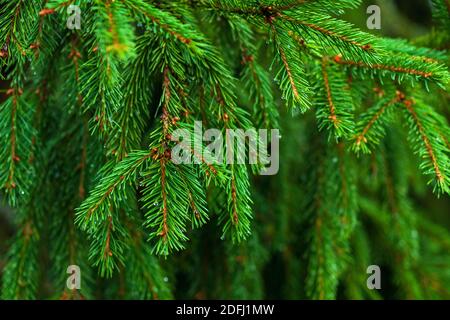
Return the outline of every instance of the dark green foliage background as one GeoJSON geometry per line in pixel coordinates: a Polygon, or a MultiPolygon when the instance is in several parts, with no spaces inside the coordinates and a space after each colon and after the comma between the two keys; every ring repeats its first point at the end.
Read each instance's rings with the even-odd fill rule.
{"type": "MultiPolygon", "coordinates": [[[[52,225],[52,214],[38,217],[45,233],[40,234],[39,261],[31,269],[34,274],[22,276],[22,286],[36,286],[36,294],[12,296],[3,287],[3,298],[56,299],[63,297],[80,298],[65,292],[67,260],[82,261],[83,283],[82,297],[104,299],[264,299],[446,299],[450,298],[450,200],[447,193],[437,197],[418,168],[419,162],[406,142],[406,131],[397,125],[390,126],[378,149],[373,154],[350,158],[342,155],[340,145],[328,146],[328,134],[325,130],[318,133],[314,112],[292,115],[279,98],[279,125],[281,129],[280,172],[275,176],[251,176],[251,193],[253,214],[252,233],[247,240],[235,245],[229,237],[221,237],[223,229],[215,215],[200,229],[186,231],[189,240],[186,249],[164,257],[156,256],[141,234],[147,232],[135,226],[141,222],[129,221],[124,211],[117,213],[134,234],[132,252],[123,254],[124,264],[118,263],[111,278],[99,276],[99,272],[109,276],[108,267],[99,262],[100,268],[88,266],[89,244],[81,232],[74,231],[73,220],[67,220],[67,225],[52,225]],[[324,199],[325,212],[345,184],[340,166],[359,167],[350,179],[358,179],[358,204],[348,204],[358,208],[356,221],[326,221],[324,239],[310,231],[321,222],[313,219],[315,213],[311,210],[318,195],[324,199]],[[366,286],[366,267],[375,264],[382,269],[382,290],[369,291],[366,286]],[[386,192],[386,180],[398,188],[402,217],[395,216],[396,212],[389,212],[389,196],[386,192]],[[343,247],[342,255],[327,247],[323,257],[311,258],[311,241],[326,241],[332,246],[343,247]],[[73,231],[80,238],[74,257],[58,244],[67,242],[73,231]],[[60,254],[56,260],[47,253],[47,244],[60,254]],[[352,232],[349,245],[340,243],[346,232],[352,232]]],[[[363,30],[377,35],[410,39],[425,46],[431,42],[428,37],[433,25],[429,3],[425,0],[379,0],[365,2],[359,8],[348,10],[343,17],[363,30]],[[367,31],[365,7],[377,3],[382,9],[382,30],[367,31]]],[[[77,193],[78,181],[74,174],[81,152],[73,146],[81,145],[83,137],[76,134],[84,124],[80,121],[48,112],[43,137],[47,137],[54,143],[49,158],[38,159],[39,163],[57,168],[38,187],[51,193],[44,200],[55,201],[54,193],[65,188],[77,193]],[[61,142],[50,132],[63,129],[61,142]],[[58,123],[64,118],[65,126],[58,123]]],[[[5,206],[0,209],[0,287],[6,283],[4,269],[7,262],[7,253],[12,251],[14,235],[23,228],[15,219],[16,210],[5,206]]],[[[240,61],[229,42],[232,37],[229,28],[217,23],[207,33],[219,33],[220,37],[211,36],[227,61],[240,61]]],[[[61,191],[65,198],[55,203],[36,203],[37,207],[51,205],[55,212],[73,212],[66,216],[75,219],[75,211],[81,199],[74,199],[61,191]]],[[[435,110],[450,120],[449,92],[435,97],[435,110]]],[[[86,169],[91,180],[90,185],[96,186],[100,160],[86,169]]],[[[263,47],[259,52],[262,65],[269,69],[272,55],[263,47]]],[[[2,102],[10,85],[8,80],[1,80],[2,102]]],[[[160,88],[154,88],[152,103],[156,105],[162,93],[160,88]]],[[[224,197],[217,189],[207,194],[207,200],[224,197]]],[[[251,105],[243,91],[239,93],[238,101],[251,105]]],[[[102,148],[101,143],[92,143],[90,149],[102,148]]],[[[131,203],[125,210],[135,210],[136,203],[131,203]]],[[[64,87],[60,86],[57,95],[64,96],[64,87]]],[[[239,76],[239,63],[233,70],[239,76]]],[[[145,195],[145,186],[138,192],[145,195]]],[[[64,70],[64,65],[52,66],[64,70]]]]}

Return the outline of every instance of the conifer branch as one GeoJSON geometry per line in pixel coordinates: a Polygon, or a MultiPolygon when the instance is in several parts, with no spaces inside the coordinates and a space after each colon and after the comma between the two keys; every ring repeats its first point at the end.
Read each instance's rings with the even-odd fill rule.
{"type": "Polygon", "coordinates": [[[367,110],[367,112],[361,115],[361,119],[357,126],[357,134],[355,134],[352,149],[356,152],[362,151],[364,153],[370,153],[371,151],[368,145],[373,144],[378,144],[381,137],[384,136],[384,127],[385,123],[391,120],[391,108],[405,99],[405,95],[401,91],[396,91],[394,98],[388,100],[385,98],[377,102],[375,106],[367,110]]]}
{"type": "Polygon", "coordinates": [[[17,232],[14,243],[9,250],[8,255],[8,263],[3,271],[4,278],[1,295],[2,299],[35,299],[37,294],[37,285],[39,277],[38,263],[39,235],[32,214],[29,214],[29,218],[22,221],[22,226],[17,232]]]}
{"type": "Polygon", "coordinates": [[[276,128],[278,121],[278,114],[273,98],[273,93],[270,87],[270,84],[267,77],[269,76],[261,66],[255,62],[255,55],[247,55],[247,51],[244,47],[243,52],[243,64],[248,67],[245,69],[243,77],[249,87],[252,88],[253,98],[255,102],[253,109],[254,114],[259,115],[259,122],[257,126],[267,128],[276,128]]]}
{"type": "Polygon", "coordinates": [[[338,56],[336,56],[334,61],[339,64],[372,69],[383,70],[400,73],[403,73],[411,75],[418,76],[425,78],[428,78],[434,75],[430,72],[427,72],[419,70],[400,67],[390,65],[376,64],[372,65],[368,65],[362,62],[348,61],[343,60],[338,56]]]}
{"type": "Polygon", "coordinates": [[[121,239],[128,237],[127,233],[122,224],[120,223],[117,210],[122,205],[124,200],[132,198],[132,188],[130,188],[130,181],[136,181],[136,176],[138,171],[145,167],[145,161],[151,157],[151,153],[147,151],[132,152],[125,158],[111,169],[111,163],[106,165],[103,170],[104,174],[97,185],[90,193],[88,198],[84,200],[77,210],[75,221],[80,228],[87,232],[91,240],[90,259],[94,261],[94,265],[99,266],[101,275],[111,276],[113,271],[123,259],[124,246],[125,240],[121,239]]]}
{"type": "Polygon", "coordinates": [[[154,24],[158,26],[163,30],[169,34],[174,37],[183,44],[188,46],[192,43],[191,34],[185,26],[180,24],[177,20],[168,13],[161,10],[141,0],[135,0],[125,1],[121,0],[128,6],[135,11],[140,12],[154,24]]]}
{"type": "Polygon", "coordinates": [[[335,105],[334,107],[333,99],[330,86],[328,74],[326,68],[327,63],[326,59],[323,59],[322,64],[322,72],[324,80],[324,84],[326,91],[329,109],[330,113],[330,117],[329,117],[335,127],[338,127],[340,121],[337,119],[335,105]]]}
{"type": "Polygon", "coordinates": [[[268,268],[281,266],[280,278],[290,279],[276,286],[285,298],[390,298],[392,291],[371,291],[365,286],[367,266],[374,263],[373,247],[382,248],[388,258],[380,262],[391,270],[387,279],[397,287],[392,297],[442,298],[449,277],[441,271],[448,265],[444,258],[450,236],[438,227],[440,217],[431,210],[421,214],[410,197],[428,199],[407,145],[419,156],[419,166],[438,196],[450,192],[449,129],[446,113],[448,83],[449,0],[431,0],[437,29],[418,39],[390,39],[369,34],[343,20],[345,9],[359,7],[361,0],[188,0],[151,2],[144,0],[0,0],[0,57],[4,99],[0,106],[0,197],[16,208],[6,215],[0,210],[0,253],[7,249],[6,259],[0,259],[2,297],[10,299],[59,298],[63,299],[118,298],[132,299],[207,298],[264,298],[268,268]],[[261,151],[246,134],[255,126],[259,129],[282,129],[281,150],[272,138],[271,160],[281,160],[280,175],[253,179],[248,171],[259,172],[260,164],[240,164],[261,151]],[[243,144],[226,144],[227,160],[217,161],[210,149],[236,131],[243,144]],[[67,264],[81,266],[82,290],[65,289],[67,264]],[[189,246],[190,252],[176,257],[177,264],[164,271],[158,256],[168,256],[189,246]],[[81,8],[81,29],[71,29],[69,23],[71,4],[81,8]],[[206,147],[204,129],[223,134],[206,147]],[[372,153],[370,157],[358,157],[352,152],[372,153]],[[279,109],[280,99],[285,100],[288,110],[279,109]],[[229,163],[229,150],[239,158],[229,163]],[[15,234],[9,246],[10,228],[15,234]],[[196,131],[201,118],[203,130],[196,131]],[[189,280],[178,284],[179,276],[189,280]],[[373,230],[383,230],[375,238],[373,230]]]}
{"type": "Polygon", "coordinates": [[[249,24],[243,19],[239,17],[228,17],[227,20],[232,30],[235,31],[237,40],[240,43],[243,69],[241,73],[241,77],[249,91],[250,98],[253,103],[253,116],[257,118],[257,126],[267,128],[277,128],[279,114],[274,99],[274,94],[272,90],[269,77],[270,75],[259,62],[257,50],[254,44],[254,34],[249,24]]]}
{"type": "MultiPolygon", "coordinates": [[[[407,75],[411,81],[416,80],[424,80],[422,81],[430,80],[436,82],[438,85],[443,86],[448,82],[449,76],[448,72],[445,67],[438,63],[430,61],[421,61],[405,54],[402,60],[395,56],[383,58],[384,63],[367,64],[367,62],[342,59],[341,55],[337,55],[334,59],[335,63],[354,69],[369,70],[372,74],[380,76],[391,75],[392,79],[397,79],[400,81],[407,75]]],[[[355,75],[358,73],[354,72],[351,74],[355,75]]],[[[360,73],[361,78],[365,76],[360,73]]]]}
{"type": "Polygon", "coordinates": [[[93,190],[90,197],[80,207],[78,215],[78,219],[84,226],[99,209],[100,208],[108,208],[110,203],[110,199],[113,195],[114,191],[119,190],[127,183],[127,179],[135,175],[137,171],[144,163],[147,159],[151,157],[151,153],[147,152],[137,152],[123,160],[120,166],[115,167],[111,174],[108,175],[101,179],[101,182],[96,189],[93,190]],[[95,194],[95,197],[91,196],[95,194]]]}
{"type": "Polygon", "coordinates": [[[122,59],[128,58],[134,56],[134,33],[131,25],[131,21],[128,18],[128,12],[122,3],[123,2],[108,0],[96,1],[96,18],[97,28],[96,33],[99,49],[107,60],[108,70],[109,68],[110,60],[115,58],[122,59]]]}
{"type": "Polygon", "coordinates": [[[276,49],[280,55],[274,59],[280,59],[280,64],[283,66],[278,73],[276,78],[280,78],[280,88],[283,92],[283,97],[286,101],[289,107],[293,108],[298,106],[302,112],[304,112],[309,109],[309,99],[308,97],[310,93],[308,89],[309,85],[305,77],[303,68],[300,64],[301,60],[297,50],[290,50],[290,46],[294,47],[290,38],[284,31],[278,29],[274,22],[269,22],[270,27],[274,38],[276,49]]]}
{"type": "Polygon", "coordinates": [[[2,162],[0,169],[0,186],[5,191],[9,201],[13,205],[17,205],[18,198],[25,199],[29,195],[31,184],[29,177],[33,175],[33,168],[30,168],[26,162],[27,157],[33,149],[33,145],[32,140],[35,135],[34,129],[30,124],[33,117],[34,111],[29,103],[25,101],[26,97],[23,97],[22,89],[9,89],[11,96],[4,102],[0,106],[0,112],[3,116],[0,120],[0,130],[4,133],[0,141],[5,147],[0,153],[0,158],[2,162]]]}
{"type": "Polygon", "coordinates": [[[309,246],[307,253],[308,258],[307,265],[308,273],[305,284],[306,288],[306,293],[308,297],[321,300],[330,299],[335,295],[336,285],[335,279],[326,277],[331,274],[336,274],[336,270],[337,266],[334,262],[336,257],[330,242],[331,235],[328,229],[327,217],[330,217],[326,203],[325,193],[326,174],[325,159],[319,158],[312,175],[315,187],[310,191],[306,209],[308,213],[308,217],[309,233],[307,239],[309,246]]]}
{"type": "Polygon", "coordinates": [[[143,186],[144,184],[144,195],[142,199],[144,206],[147,210],[145,217],[145,225],[151,230],[150,239],[154,243],[153,250],[158,254],[166,255],[170,252],[179,250],[184,247],[182,243],[187,240],[185,233],[185,225],[188,218],[187,211],[189,207],[189,200],[188,193],[179,198],[170,192],[170,190],[189,190],[182,175],[176,177],[175,166],[170,160],[171,158],[171,150],[170,150],[172,126],[172,112],[176,112],[180,106],[180,102],[175,94],[175,89],[176,85],[173,72],[169,64],[164,64],[163,69],[162,91],[161,104],[162,108],[161,113],[161,120],[159,125],[152,135],[156,138],[154,143],[150,146],[153,160],[156,162],[151,164],[148,170],[144,175],[143,186]]]}
{"type": "Polygon", "coordinates": [[[251,233],[251,229],[252,211],[251,207],[252,201],[250,197],[250,193],[248,180],[243,178],[248,177],[247,168],[243,165],[230,165],[230,180],[226,187],[227,197],[227,204],[225,210],[219,218],[219,221],[222,226],[222,238],[230,236],[233,243],[239,243],[249,237],[251,233]]]}
{"type": "Polygon", "coordinates": [[[413,100],[408,99],[403,102],[406,111],[410,129],[410,138],[414,145],[415,150],[424,161],[421,165],[421,169],[428,175],[432,175],[435,177],[428,183],[433,183],[434,189],[438,195],[442,193],[449,193],[449,161],[448,150],[445,145],[445,142],[440,139],[439,134],[433,129],[436,124],[434,110],[419,102],[415,104],[413,100]]]}
{"type": "Polygon", "coordinates": [[[348,36],[340,34],[331,30],[316,24],[301,20],[282,14],[279,14],[278,17],[294,24],[305,26],[314,30],[326,36],[335,38],[343,42],[359,48],[365,51],[369,51],[373,49],[371,45],[367,43],[363,44],[356,40],[350,39],[348,36]]]}
{"type": "Polygon", "coordinates": [[[344,137],[348,136],[352,132],[354,127],[353,112],[354,108],[352,99],[349,88],[346,84],[344,75],[332,65],[329,64],[329,57],[323,57],[317,70],[321,76],[317,84],[318,88],[318,93],[316,101],[316,104],[318,108],[317,115],[320,122],[319,127],[320,129],[325,128],[333,132],[335,138],[344,137]]]}

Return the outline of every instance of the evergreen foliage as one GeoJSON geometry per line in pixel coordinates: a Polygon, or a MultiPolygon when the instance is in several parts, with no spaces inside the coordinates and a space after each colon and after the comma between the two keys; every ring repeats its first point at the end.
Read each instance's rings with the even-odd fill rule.
{"type": "Polygon", "coordinates": [[[447,201],[450,193],[450,128],[448,122],[449,89],[450,7],[449,0],[432,0],[434,26],[431,33],[413,41],[383,38],[361,30],[342,18],[342,13],[360,8],[360,0],[188,0],[170,1],[126,0],[0,0],[0,62],[2,82],[6,85],[0,105],[0,191],[3,201],[14,209],[12,220],[15,235],[0,245],[0,271],[1,299],[74,299],[113,298],[136,299],[205,298],[306,298],[310,299],[449,298],[449,231],[415,201],[431,192],[447,201]],[[175,164],[171,159],[176,129],[194,130],[197,120],[206,128],[217,128],[225,136],[228,129],[281,129],[280,172],[274,177],[259,176],[262,165],[211,163],[192,149],[189,155],[195,164],[175,164]],[[366,267],[375,264],[382,265],[394,293],[370,291],[366,286],[366,267]],[[81,291],[66,288],[67,266],[80,265],[82,276],[81,291]],[[66,28],[70,5],[81,9],[81,29],[66,28]]]}

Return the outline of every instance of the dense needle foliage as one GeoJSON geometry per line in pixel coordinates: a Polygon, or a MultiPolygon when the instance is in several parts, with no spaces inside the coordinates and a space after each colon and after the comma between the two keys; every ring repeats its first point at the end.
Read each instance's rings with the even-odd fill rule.
{"type": "Polygon", "coordinates": [[[431,33],[414,41],[384,38],[355,27],[341,17],[348,10],[362,9],[360,0],[33,0],[0,0],[0,68],[4,87],[0,109],[0,193],[13,212],[5,216],[14,235],[0,235],[0,271],[1,299],[60,299],[101,298],[148,299],[187,298],[261,298],[268,297],[321,299],[348,298],[449,298],[450,275],[449,230],[416,203],[416,198],[434,192],[433,202],[450,194],[450,128],[447,122],[449,95],[450,1],[432,0],[435,25],[431,33]],[[229,129],[281,129],[280,172],[274,176],[259,175],[262,165],[210,163],[193,151],[196,164],[175,164],[171,159],[172,135],[177,128],[192,130],[197,120],[206,128],[229,129]],[[381,265],[384,291],[369,290],[366,285],[368,265],[381,265]],[[66,288],[67,266],[80,265],[82,284],[80,291],[66,288]],[[67,20],[72,18],[72,4],[80,7],[81,28],[68,28],[67,20]]]}

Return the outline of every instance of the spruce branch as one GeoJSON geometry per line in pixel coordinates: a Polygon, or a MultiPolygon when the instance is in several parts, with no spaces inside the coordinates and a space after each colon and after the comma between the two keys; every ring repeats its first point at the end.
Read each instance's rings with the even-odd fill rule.
{"type": "Polygon", "coordinates": [[[328,220],[329,212],[326,203],[325,188],[326,178],[324,159],[320,159],[313,173],[315,188],[311,190],[307,205],[308,215],[309,232],[307,236],[307,241],[309,244],[307,267],[308,272],[305,284],[306,286],[306,293],[308,297],[322,300],[333,298],[336,292],[337,280],[335,276],[337,273],[336,254],[333,249],[332,244],[332,235],[329,229],[329,224],[328,220]]]}
{"type": "Polygon", "coordinates": [[[381,154],[382,167],[386,189],[387,206],[386,219],[387,224],[380,226],[384,229],[390,225],[392,232],[389,233],[388,240],[391,241],[392,256],[396,258],[399,267],[395,270],[397,281],[405,298],[420,297],[422,296],[420,285],[414,276],[414,267],[418,264],[419,250],[419,239],[414,235],[417,231],[417,215],[410,202],[407,196],[408,186],[407,176],[400,172],[405,171],[404,164],[406,161],[407,151],[404,145],[401,144],[403,137],[394,129],[390,129],[385,143],[385,148],[381,154]],[[392,157],[394,148],[397,152],[396,157],[392,157]]]}
{"type": "MultiPolygon", "coordinates": [[[[409,99],[404,101],[404,108],[410,131],[410,140],[413,145],[415,152],[419,155],[422,160],[420,167],[425,175],[433,176],[428,183],[433,185],[433,190],[439,195],[443,193],[449,193],[449,165],[450,161],[448,156],[449,151],[443,139],[435,129],[438,124],[443,124],[436,121],[437,116],[434,110],[429,106],[419,100],[415,101],[409,99]]],[[[446,129],[448,133],[448,124],[446,129]]]]}
{"type": "Polygon", "coordinates": [[[169,13],[160,9],[141,0],[131,0],[127,1],[123,1],[125,5],[134,11],[141,14],[155,26],[159,28],[164,32],[174,37],[181,43],[192,48],[195,51],[195,44],[192,43],[192,38],[196,38],[196,34],[185,25],[183,24],[176,18],[169,13]]]}
{"type": "Polygon", "coordinates": [[[371,145],[377,145],[382,137],[384,137],[386,123],[392,121],[394,106],[405,99],[405,95],[397,90],[393,98],[388,96],[377,101],[376,104],[361,115],[356,127],[356,133],[353,138],[354,142],[351,147],[355,152],[371,153],[371,145]]]}
{"type": "Polygon", "coordinates": [[[105,102],[116,102],[120,101],[119,97],[123,96],[122,102],[113,109],[112,121],[114,125],[112,127],[111,133],[108,139],[108,152],[115,156],[119,160],[123,159],[129,152],[140,147],[141,143],[141,137],[146,127],[146,120],[149,120],[150,107],[149,107],[152,96],[152,88],[149,75],[154,74],[161,60],[161,55],[155,52],[157,43],[159,38],[147,32],[137,38],[136,45],[136,58],[129,62],[123,75],[123,80],[118,82],[123,88],[119,91],[112,86],[113,90],[117,91],[118,99],[106,99],[105,102]]]}
{"type": "Polygon", "coordinates": [[[279,70],[276,77],[278,80],[283,95],[283,99],[286,99],[287,106],[293,109],[297,107],[303,112],[304,112],[310,108],[309,98],[310,92],[304,69],[302,65],[300,56],[297,50],[293,50],[290,48],[295,48],[295,44],[286,32],[281,27],[277,26],[277,22],[270,22],[271,28],[276,50],[279,54],[275,56],[274,61],[276,61],[282,66],[279,70]]]}
{"type": "Polygon", "coordinates": [[[311,42],[319,45],[320,48],[329,54],[329,50],[332,49],[349,59],[360,59],[368,64],[372,64],[378,60],[377,50],[380,49],[374,37],[359,30],[355,30],[354,26],[343,21],[335,19],[328,15],[319,13],[312,11],[304,10],[306,11],[298,11],[280,14],[275,17],[282,20],[287,23],[287,29],[292,30],[305,38],[306,43],[311,42]]]}
{"type": "Polygon", "coordinates": [[[93,11],[95,12],[96,24],[96,31],[97,40],[100,52],[105,59],[109,60],[114,58],[125,59],[134,56],[134,30],[131,24],[128,11],[121,1],[105,0],[96,0],[93,11]]]}
{"type": "Polygon", "coordinates": [[[355,8],[360,4],[360,0],[341,0],[337,1],[323,0],[285,0],[287,1],[277,0],[249,1],[244,4],[242,2],[234,0],[199,0],[195,5],[215,10],[219,12],[224,12],[228,14],[234,14],[252,16],[267,16],[273,13],[298,9],[302,10],[303,8],[329,11],[334,12],[335,6],[337,5],[341,8],[355,8]]]}
{"type": "MultiPolygon", "coordinates": [[[[356,179],[351,169],[353,165],[351,161],[350,153],[346,151],[346,145],[342,143],[332,145],[323,155],[315,150],[315,162],[308,165],[311,179],[305,187],[306,197],[304,204],[304,209],[307,213],[303,223],[309,227],[305,240],[309,245],[305,253],[307,258],[306,294],[308,298],[319,299],[334,299],[337,291],[338,277],[346,270],[350,257],[350,240],[356,225],[357,217],[357,206],[356,179]],[[337,229],[332,227],[338,225],[337,229]]],[[[323,149],[325,140],[322,134],[319,144],[323,149]]]]}
{"type": "Polygon", "coordinates": [[[94,189],[80,207],[77,213],[77,221],[83,229],[88,229],[89,225],[93,225],[97,219],[105,220],[104,212],[108,212],[110,206],[117,203],[121,197],[121,193],[125,190],[129,180],[135,180],[137,173],[151,156],[150,151],[137,151],[130,154],[115,166],[110,173],[107,173],[110,170],[111,164],[107,164],[103,169],[106,173],[100,180],[100,182],[94,189]]]}
{"type": "Polygon", "coordinates": [[[373,77],[376,76],[383,82],[383,78],[390,78],[399,82],[406,78],[412,82],[420,80],[425,82],[430,81],[437,83],[440,87],[444,88],[448,81],[449,75],[446,67],[441,64],[434,61],[423,61],[423,59],[416,59],[412,56],[406,55],[391,55],[383,57],[382,63],[368,64],[362,61],[349,60],[343,59],[339,54],[333,59],[336,63],[350,69],[353,76],[358,76],[365,79],[368,71],[373,77]]]}
{"type": "Polygon", "coordinates": [[[243,73],[242,77],[251,98],[254,101],[252,111],[253,111],[253,115],[256,119],[256,125],[260,128],[278,128],[278,122],[279,114],[274,101],[274,95],[269,78],[269,73],[259,64],[255,60],[258,58],[254,55],[250,54],[247,50],[243,50],[243,63],[245,67],[242,72],[243,73]]]}
{"type": "Polygon", "coordinates": [[[88,234],[91,242],[90,259],[94,261],[94,265],[99,266],[101,275],[111,276],[113,271],[123,261],[124,243],[126,243],[127,234],[126,230],[120,221],[118,210],[123,206],[126,200],[134,197],[133,190],[130,186],[130,181],[136,181],[138,172],[144,168],[146,164],[145,161],[151,157],[151,152],[137,151],[130,154],[116,165],[107,164],[103,169],[104,174],[97,185],[90,193],[88,198],[84,200],[77,210],[75,220],[78,226],[88,234]]]}
{"type": "Polygon", "coordinates": [[[254,43],[255,37],[254,33],[249,24],[245,20],[240,17],[228,17],[227,21],[230,26],[235,37],[240,44],[242,59],[241,63],[243,66],[241,73],[241,78],[246,88],[249,95],[249,99],[253,102],[252,111],[252,116],[257,119],[256,124],[258,128],[277,128],[279,115],[274,99],[274,93],[271,86],[270,75],[259,62],[257,49],[254,43]]]}
{"type": "Polygon", "coordinates": [[[347,137],[353,132],[354,126],[353,113],[354,115],[354,108],[352,98],[344,74],[329,62],[329,57],[323,57],[319,68],[317,68],[317,73],[321,75],[320,82],[316,84],[318,88],[318,93],[316,101],[317,109],[317,116],[320,122],[319,126],[320,130],[324,128],[331,131],[335,138],[347,137]]]}
{"type": "Polygon", "coordinates": [[[39,274],[38,263],[38,259],[39,243],[40,237],[36,228],[33,224],[33,219],[23,221],[23,226],[17,232],[15,240],[8,253],[8,262],[3,273],[4,277],[1,295],[3,299],[21,299],[26,300],[35,299],[37,295],[39,274]]]}
{"type": "Polygon", "coordinates": [[[251,206],[252,202],[250,195],[250,185],[248,181],[248,173],[245,165],[230,165],[230,180],[226,187],[226,191],[227,199],[226,206],[219,217],[219,222],[222,226],[222,238],[230,237],[233,243],[239,243],[248,238],[251,233],[252,210],[251,206]]]}
{"type": "MultiPolygon", "coordinates": [[[[140,199],[143,203],[143,208],[147,210],[145,214],[145,226],[151,230],[149,238],[154,242],[153,249],[157,254],[166,255],[173,251],[177,251],[183,248],[182,242],[187,240],[185,234],[188,217],[188,211],[190,200],[187,193],[181,196],[176,194],[171,190],[188,190],[184,178],[177,175],[176,166],[171,161],[171,152],[170,148],[171,140],[171,133],[173,129],[173,122],[176,126],[176,121],[172,121],[174,116],[179,110],[180,102],[176,93],[177,82],[171,69],[171,64],[167,63],[163,69],[163,90],[161,100],[162,113],[160,122],[152,134],[154,138],[154,143],[150,146],[152,159],[154,160],[150,165],[147,170],[142,173],[143,177],[142,185],[143,189],[143,197],[140,199]]],[[[170,55],[165,57],[170,60],[170,55]]]]}
{"type": "Polygon", "coordinates": [[[0,105],[0,113],[2,116],[0,119],[0,131],[4,133],[1,137],[0,141],[4,147],[0,152],[0,158],[1,162],[0,171],[0,183],[1,187],[5,192],[9,203],[14,206],[18,204],[19,199],[26,199],[30,192],[31,185],[32,181],[29,177],[33,177],[34,168],[27,163],[33,151],[33,138],[36,134],[32,121],[34,113],[33,107],[27,100],[28,96],[23,94],[22,89],[9,89],[10,97],[0,105]]]}
{"type": "Polygon", "coordinates": [[[191,221],[192,229],[199,228],[205,224],[209,220],[206,197],[205,194],[206,191],[199,178],[198,170],[193,166],[186,165],[177,167],[177,169],[184,182],[187,187],[187,192],[189,200],[190,209],[191,213],[191,221]]]}
{"type": "Polygon", "coordinates": [[[386,51],[406,54],[410,56],[414,59],[428,63],[444,63],[447,58],[447,52],[418,46],[409,41],[401,39],[382,38],[377,40],[380,44],[386,51]]]}
{"type": "Polygon", "coordinates": [[[38,13],[40,7],[42,7],[42,1],[37,1],[37,4],[29,1],[21,0],[12,1],[4,0],[0,2],[0,15],[2,18],[0,24],[0,58],[7,60],[24,59],[22,58],[30,53],[30,46],[36,34],[39,17],[38,13]]]}

